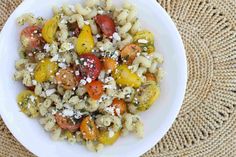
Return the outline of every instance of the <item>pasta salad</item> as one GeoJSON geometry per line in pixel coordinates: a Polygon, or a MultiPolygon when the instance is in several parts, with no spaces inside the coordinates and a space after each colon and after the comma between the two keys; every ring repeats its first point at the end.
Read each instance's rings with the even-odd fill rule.
{"type": "Polygon", "coordinates": [[[24,26],[20,34],[21,47],[19,51],[20,55],[20,59],[16,61],[16,71],[14,75],[14,79],[21,82],[26,88],[17,96],[17,102],[20,109],[24,114],[31,118],[37,118],[46,131],[50,132],[53,140],[67,140],[72,143],[80,143],[86,146],[90,151],[99,151],[106,145],[112,145],[122,136],[126,135],[130,132],[134,133],[137,137],[144,137],[144,127],[138,114],[149,109],[160,95],[160,81],[163,76],[161,66],[164,57],[155,51],[154,40],[154,35],[149,31],[141,28],[139,20],[136,16],[137,12],[135,7],[129,3],[125,2],[122,8],[115,7],[110,0],[88,0],[83,4],[70,5],[65,4],[61,7],[53,7],[53,14],[52,18],[46,20],[41,17],[35,17],[30,13],[26,13],[17,19],[18,24],[24,26]]]}

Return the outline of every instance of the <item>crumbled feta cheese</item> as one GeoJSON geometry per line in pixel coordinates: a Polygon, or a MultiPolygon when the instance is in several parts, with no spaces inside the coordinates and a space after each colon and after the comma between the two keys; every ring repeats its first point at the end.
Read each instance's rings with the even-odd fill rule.
{"type": "Polygon", "coordinates": [[[33,53],[29,53],[28,56],[32,57],[33,55],[33,53]]]}
{"type": "Polygon", "coordinates": [[[104,70],[102,70],[99,75],[98,79],[103,82],[105,81],[104,78],[105,80],[105,76],[106,74],[104,70]]]}
{"type": "Polygon", "coordinates": [[[31,95],[29,98],[30,98],[31,102],[34,102],[35,101],[35,97],[31,95]]]}
{"type": "Polygon", "coordinates": [[[121,38],[117,32],[115,32],[112,37],[113,37],[113,39],[117,41],[121,41],[121,38]]]}
{"type": "Polygon", "coordinates": [[[113,106],[109,106],[104,109],[106,112],[112,114],[110,115],[114,115],[114,113],[115,107],[113,106]]]}
{"type": "Polygon", "coordinates": [[[120,113],[120,108],[116,108],[115,110],[116,114],[120,117],[121,116],[120,113]]]}
{"type": "Polygon", "coordinates": [[[106,77],[104,81],[106,83],[107,83],[114,80],[114,78],[112,77],[106,77]]]}
{"type": "Polygon", "coordinates": [[[108,135],[110,138],[114,136],[114,131],[110,128],[109,127],[108,132],[109,130],[108,135]]]}
{"type": "Polygon", "coordinates": [[[49,96],[55,93],[56,91],[56,89],[49,89],[45,91],[46,96],[49,96]]]}
{"type": "Polygon", "coordinates": [[[146,51],[149,49],[146,47],[144,47],[143,50],[146,51]]]}
{"type": "Polygon", "coordinates": [[[104,85],[103,88],[106,89],[113,89],[113,86],[111,85],[104,85]]]}
{"type": "Polygon", "coordinates": [[[89,64],[86,62],[84,62],[84,66],[87,66],[89,64]]]}
{"type": "Polygon", "coordinates": [[[74,49],[74,45],[71,43],[66,42],[62,44],[59,50],[59,52],[63,52],[68,51],[74,49]]]}
{"type": "Polygon", "coordinates": [[[117,60],[120,53],[120,51],[116,50],[111,57],[112,58],[116,60],[116,58],[117,60]]]}
{"type": "Polygon", "coordinates": [[[109,74],[113,71],[110,69],[108,71],[107,69],[107,74],[109,74]]]}
{"type": "Polygon", "coordinates": [[[87,81],[86,83],[86,80],[82,79],[80,82],[81,85],[86,85],[87,81]]]}
{"type": "Polygon", "coordinates": [[[53,62],[54,62],[58,61],[59,57],[59,55],[57,54],[53,56],[50,61],[53,62]]]}
{"type": "Polygon", "coordinates": [[[44,92],[43,91],[40,95],[40,96],[45,98],[46,97],[46,93],[44,92]]]}
{"type": "Polygon", "coordinates": [[[57,65],[61,68],[65,69],[67,66],[65,63],[60,63],[57,65]]]}
{"type": "Polygon", "coordinates": [[[147,44],[148,42],[148,41],[144,39],[140,39],[139,38],[138,43],[147,44]]]}
{"type": "Polygon", "coordinates": [[[99,38],[102,36],[99,34],[98,34],[94,37],[99,38]]]}
{"type": "Polygon", "coordinates": [[[44,47],[44,48],[46,51],[47,52],[51,51],[49,50],[51,49],[49,44],[45,44],[44,47]]]}
{"type": "Polygon", "coordinates": [[[84,22],[85,25],[89,25],[90,24],[89,21],[84,21],[84,22]]]}
{"type": "Polygon", "coordinates": [[[35,87],[37,85],[37,81],[36,80],[32,80],[32,83],[35,87]]]}
{"type": "Polygon", "coordinates": [[[57,109],[53,110],[55,109],[52,110],[52,115],[54,115],[59,111],[57,109]]]}
{"type": "Polygon", "coordinates": [[[98,14],[102,14],[101,15],[105,12],[102,10],[98,10],[98,14]]]}
{"type": "Polygon", "coordinates": [[[80,119],[84,114],[79,111],[77,111],[74,116],[76,120],[77,119],[80,119]]]}
{"type": "Polygon", "coordinates": [[[79,62],[79,60],[75,60],[76,65],[77,65],[81,64],[79,62]]]}
{"type": "Polygon", "coordinates": [[[29,72],[33,72],[34,70],[35,69],[31,66],[28,66],[26,67],[29,72]]]}
{"type": "Polygon", "coordinates": [[[103,46],[99,48],[101,51],[104,51],[104,47],[103,46]]]}
{"type": "Polygon", "coordinates": [[[74,113],[73,109],[64,109],[62,112],[63,115],[66,116],[70,117],[74,115],[74,113]]]}
{"type": "Polygon", "coordinates": [[[75,71],[75,75],[78,76],[80,75],[80,72],[79,71],[75,71]]]}
{"type": "Polygon", "coordinates": [[[85,80],[89,83],[93,82],[91,81],[93,80],[89,77],[85,80]]]}

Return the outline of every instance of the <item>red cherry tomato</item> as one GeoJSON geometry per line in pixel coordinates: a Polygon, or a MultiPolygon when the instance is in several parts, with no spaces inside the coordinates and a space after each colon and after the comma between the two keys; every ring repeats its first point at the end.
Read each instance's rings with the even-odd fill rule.
{"type": "Polygon", "coordinates": [[[26,50],[30,50],[31,52],[35,49],[41,49],[43,45],[44,41],[41,35],[41,28],[37,26],[29,26],[25,28],[24,28],[21,33],[20,38],[22,44],[25,48],[26,50]]]}
{"type": "Polygon", "coordinates": [[[80,124],[72,124],[69,119],[58,114],[56,114],[55,117],[56,121],[60,128],[67,130],[71,132],[74,132],[78,130],[80,126],[80,124]]]}
{"type": "Polygon", "coordinates": [[[96,55],[89,53],[85,53],[87,54],[83,54],[79,56],[79,61],[80,63],[78,67],[80,74],[77,76],[79,80],[82,79],[92,78],[91,79],[92,81],[96,80],[98,77],[101,71],[101,63],[99,59],[96,55]]]}
{"type": "Polygon", "coordinates": [[[68,90],[71,90],[76,87],[78,82],[77,81],[76,77],[75,77],[73,69],[69,68],[65,69],[63,69],[59,70],[59,71],[56,75],[55,79],[57,83],[58,84],[62,86],[64,88],[68,90]]]}
{"type": "Polygon", "coordinates": [[[97,15],[95,18],[95,20],[97,24],[100,28],[104,35],[108,37],[112,36],[115,32],[116,31],[115,28],[115,24],[112,18],[107,15],[97,15]]]}
{"type": "Polygon", "coordinates": [[[86,88],[90,97],[95,100],[101,99],[99,98],[102,96],[103,92],[103,83],[100,81],[94,81],[86,85],[86,88]]]}

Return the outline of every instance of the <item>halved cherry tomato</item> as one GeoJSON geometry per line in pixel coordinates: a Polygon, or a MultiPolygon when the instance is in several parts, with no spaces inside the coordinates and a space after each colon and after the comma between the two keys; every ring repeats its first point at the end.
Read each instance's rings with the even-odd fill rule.
{"type": "Polygon", "coordinates": [[[135,44],[130,44],[126,46],[125,46],[121,52],[121,55],[122,59],[126,61],[126,64],[132,64],[132,63],[136,57],[139,52],[140,54],[142,50],[141,47],[135,44]]]}
{"type": "Polygon", "coordinates": [[[79,55],[87,53],[92,51],[95,45],[94,40],[92,33],[92,31],[90,25],[84,25],[78,37],[76,45],[76,50],[79,55]]]}
{"type": "Polygon", "coordinates": [[[39,102],[39,97],[34,94],[34,92],[27,90],[25,90],[21,92],[17,97],[17,101],[19,108],[20,106],[21,112],[22,112],[28,116],[28,117],[35,118],[39,116],[38,108],[39,102]]]}
{"type": "Polygon", "coordinates": [[[132,72],[128,67],[128,66],[124,64],[122,65],[121,65],[116,68],[118,70],[115,70],[112,74],[113,78],[115,79],[117,84],[121,86],[130,86],[136,88],[140,87],[142,83],[141,79],[137,74],[132,72]]]}
{"type": "Polygon", "coordinates": [[[87,117],[83,119],[80,126],[80,130],[82,134],[84,139],[87,140],[96,140],[98,136],[99,131],[98,130],[94,121],[92,118],[93,117],[88,116],[87,117]]]}
{"type": "Polygon", "coordinates": [[[58,67],[57,63],[53,62],[48,58],[41,60],[36,66],[36,67],[34,71],[34,76],[36,81],[40,83],[47,81],[53,76],[54,76],[58,69],[58,67]]]}
{"type": "Polygon", "coordinates": [[[156,78],[154,74],[147,72],[145,75],[145,76],[148,82],[149,81],[155,81],[156,83],[156,78]]]}
{"type": "Polygon", "coordinates": [[[55,116],[56,121],[60,128],[67,130],[71,132],[75,132],[75,131],[79,130],[80,124],[74,124],[67,118],[62,116],[57,113],[55,116]]]}
{"type": "Polygon", "coordinates": [[[91,78],[92,80],[92,81],[97,79],[100,73],[101,69],[101,63],[98,57],[95,55],[91,53],[85,53],[87,54],[80,55],[79,58],[80,66],[79,64],[78,68],[80,72],[80,75],[77,76],[79,80],[82,79],[91,78]]]}
{"type": "Polygon", "coordinates": [[[101,61],[103,61],[103,67],[105,71],[109,71],[110,69],[111,72],[115,70],[117,66],[117,62],[113,59],[111,58],[105,58],[101,61]]]}
{"type": "Polygon", "coordinates": [[[78,83],[75,74],[74,76],[74,71],[70,68],[66,68],[68,69],[60,69],[58,73],[56,73],[56,77],[55,77],[57,84],[61,85],[64,88],[68,90],[70,90],[76,87],[78,83]]]}
{"type": "Polygon", "coordinates": [[[103,83],[100,81],[94,81],[86,85],[86,90],[87,88],[88,93],[91,98],[96,100],[100,99],[101,95],[102,97],[103,91],[103,83]]]}
{"type": "Polygon", "coordinates": [[[20,38],[22,45],[26,48],[24,49],[32,51],[34,49],[41,49],[44,42],[43,38],[42,37],[41,35],[40,37],[41,32],[41,28],[37,26],[29,26],[25,28],[24,28],[21,33],[20,38]]]}
{"type": "Polygon", "coordinates": [[[115,26],[115,24],[112,18],[107,15],[97,15],[95,18],[95,20],[97,24],[100,28],[104,35],[108,37],[112,36],[115,32],[116,31],[115,26]]]}
{"type": "Polygon", "coordinates": [[[117,141],[121,134],[121,131],[119,131],[115,132],[112,136],[109,136],[109,131],[101,131],[99,134],[99,136],[98,141],[103,144],[106,145],[111,145],[115,143],[117,141]]]}
{"type": "Polygon", "coordinates": [[[122,99],[115,98],[112,103],[112,106],[115,107],[114,111],[115,115],[120,115],[124,114],[127,110],[127,106],[124,100],[122,99]]]}
{"type": "Polygon", "coordinates": [[[43,27],[42,31],[42,35],[44,39],[47,43],[52,43],[55,39],[56,32],[58,28],[58,22],[59,18],[60,17],[56,16],[54,17],[51,19],[50,19],[47,21],[46,22],[43,27]]]}

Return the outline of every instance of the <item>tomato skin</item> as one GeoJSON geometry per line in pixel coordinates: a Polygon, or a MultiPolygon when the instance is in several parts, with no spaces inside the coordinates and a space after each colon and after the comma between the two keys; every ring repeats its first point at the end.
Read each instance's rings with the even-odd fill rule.
{"type": "Polygon", "coordinates": [[[29,117],[34,118],[38,117],[39,115],[38,109],[39,99],[34,93],[35,92],[33,92],[29,90],[23,90],[25,91],[20,91],[22,92],[18,94],[17,99],[18,106],[20,107],[21,112],[22,112],[29,117]],[[33,102],[30,98],[30,96],[33,96],[35,98],[33,102]]]}
{"type": "Polygon", "coordinates": [[[136,88],[140,87],[142,83],[141,79],[137,74],[132,72],[128,67],[126,64],[122,64],[124,65],[121,65],[116,68],[117,70],[112,73],[113,78],[115,79],[118,85],[123,86],[130,86],[136,88]]]}
{"type": "Polygon", "coordinates": [[[112,103],[112,106],[115,107],[114,112],[116,116],[120,114],[121,115],[123,115],[126,111],[127,113],[127,106],[124,100],[122,99],[115,98],[112,103]],[[119,109],[120,111],[120,113],[116,113],[118,112],[115,110],[119,109]]]}
{"type": "Polygon", "coordinates": [[[95,45],[94,40],[92,33],[92,31],[90,25],[84,25],[83,28],[82,28],[77,40],[76,46],[76,50],[78,54],[79,55],[87,53],[92,51],[95,45]]]}
{"type": "Polygon", "coordinates": [[[121,134],[121,131],[115,132],[113,136],[111,138],[109,135],[109,131],[101,131],[99,135],[98,141],[103,144],[106,145],[112,145],[117,141],[121,134]]]}
{"type": "Polygon", "coordinates": [[[40,37],[41,29],[41,28],[37,26],[29,26],[25,28],[24,28],[21,33],[20,35],[20,39],[22,44],[28,52],[29,51],[33,51],[35,49],[42,49],[42,44],[43,46],[44,41],[42,37],[41,35],[40,37]]]}
{"type": "Polygon", "coordinates": [[[101,71],[101,63],[98,57],[95,55],[91,53],[85,53],[87,54],[83,54],[79,56],[80,64],[78,67],[78,69],[80,73],[81,74],[77,76],[78,78],[78,80],[89,78],[93,81],[97,79],[101,71]]]}
{"type": "Polygon", "coordinates": [[[75,132],[75,131],[79,130],[80,124],[71,124],[68,122],[68,118],[62,116],[57,113],[55,116],[56,121],[60,128],[67,130],[71,132],[75,132]]]}
{"type": "Polygon", "coordinates": [[[103,83],[100,81],[94,81],[86,85],[86,88],[90,97],[95,100],[101,99],[99,98],[102,96],[103,92],[103,83]]]}
{"type": "Polygon", "coordinates": [[[50,77],[54,76],[58,69],[58,67],[57,63],[53,62],[48,58],[45,59],[41,61],[37,64],[35,69],[34,72],[34,77],[37,82],[41,83],[49,80],[50,78],[50,77]]]}
{"type": "Polygon", "coordinates": [[[82,134],[84,139],[87,140],[92,140],[92,141],[97,139],[98,135],[99,132],[93,119],[89,116],[85,117],[82,121],[80,126],[80,130],[82,134]]]}
{"type": "Polygon", "coordinates": [[[95,20],[97,24],[100,28],[104,35],[108,37],[112,36],[115,32],[116,31],[115,26],[115,24],[112,18],[107,15],[97,15],[95,18],[95,20]]]}
{"type": "Polygon", "coordinates": [[[60,69],[58,73],[56,73],[56,77],[55,77],[57,84],[61,85],[64,88],[68,90],[70,90],[76,87],[78,83],[75,74],[74,76],[74,71],[70,68],[66,68],[68,69],[60,69]]]}
{"type": "Polygon", "coordinates": [[[110,69],[111,72],[115,70],[117,66],[117,63],[114,59],[110,58],[105,58],[101,61],[103,62],[103,67],[106,72],[108,72],[110,69]]]}
{"type": "Polygon", "coordinates": [[[145,75],[147,81],[155,81],[156,83],[156,78],[154,74],[147,72],[145,75]]]}
{"type": "Polygon", "coordinates": [[[58,28],[58,22],[59,18],[60,17],[56,16],[52,18],[45,22],[45,23],[42,29],[42,35],[44,39],[46,42],[51,44],[55,39],[56,32],[58,28]]]}
{"type": "Polygon", "coordinates": [[[126,46],[125,46],[121,52],[121,55],[122,59],[126,61],[126,64],[130,65],[130,63],[131,65],[139,52],[140,54],[142,50],[141,47],[135,44],[130,44],[126,46]]]}

